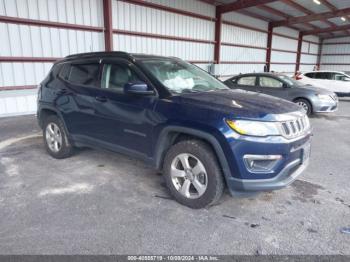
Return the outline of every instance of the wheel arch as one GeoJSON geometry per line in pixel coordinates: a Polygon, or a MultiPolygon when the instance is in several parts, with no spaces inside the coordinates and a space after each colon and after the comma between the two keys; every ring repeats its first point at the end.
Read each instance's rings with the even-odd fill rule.
{"type": "Polygon", "coordinates": [[[155,164],[156,168],[160,170],[162,169],[165,156],[170,147],[177,142],[187,138],[187,137],[201,140],[209,144],[209,145],[213,150],[219,162],[219,164],[224,174],[225,178],[230,177],[230,169],[226,158],[223,150],[219,142],[214,135],[210,134],[207,132],[191,128],[186,127],[174,126],[169,126],[164,128],[160,134],[157,145],[155,151],[155,164]]]}
{"type": "Polygon", "coordinates": [[[47,117],[51,115],[56,115],[62,122],[65,129],[67,135],[70,140],[72,139],[68,131],[68,129],[65,121],[61,113],[55,108],[51,106],[45,105],[44,106],[40,106],[40,107],[38,110],[37,116],[39,125],[43,130],[44,121],[45,117],[47,117]]]}
{"type": "Polygon", "coordinates": [[[46,118],[49,116],[54,115],[59,116],[56,110],[49,108],[41,108],[38,112],[38,122],[40,127],[43,128],[44,120],[46,118]]]}
{"type": "Polygon", "coordinates": [[[313,113],[313,106],[312,102],[309,98],[300,96],[299,96],[295,98],[291,101],[295,102],[300,99],[305,100],[310,104],[311,108],[311,113],[313,113]]]}

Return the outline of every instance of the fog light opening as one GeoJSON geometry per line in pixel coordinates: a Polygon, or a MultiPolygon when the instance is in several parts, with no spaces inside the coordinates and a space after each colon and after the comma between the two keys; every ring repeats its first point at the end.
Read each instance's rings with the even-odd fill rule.
{"type": "Polygon", "coordinates": [[[245,165],[249,172],[254,173],[269,173],[273,172],[274,169],[279,161],[282,157],[281,155],[246,155],[242,158],[244,158],[245,165]]]}

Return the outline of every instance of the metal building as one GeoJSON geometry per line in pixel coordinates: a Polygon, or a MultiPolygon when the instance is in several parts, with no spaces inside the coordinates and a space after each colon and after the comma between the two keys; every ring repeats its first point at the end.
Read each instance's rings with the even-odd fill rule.
{"type": "Polygon", "coordinates": [[[306,71],[311,70],[317,65],[327,69],[344,70],[350,68],[348,61],[350,50],[349,24],[346,15],[350,13],[350,2],[339,0],[322,0],[323,5],[319,5],[310,0],[236,0],[55,0],[0,0],[0,116],[35,113],[36,107],[36,87],[49,71],[53,62],[69,54],[94,51],[112,50],[173,56],[185,59],[220,77],[225,77],[240,73],[269,70],[291,74],[299,70],[306,71]]]}

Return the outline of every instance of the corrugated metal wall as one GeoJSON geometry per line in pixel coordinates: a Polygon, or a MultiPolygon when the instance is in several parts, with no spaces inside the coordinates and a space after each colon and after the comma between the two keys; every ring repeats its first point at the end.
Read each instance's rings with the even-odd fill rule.
{"type": "Polygon", "coordinates": [[[221,64],[219,67],[219,72],[223,77],[241,73],[256,72],[261,72],[264,68],[266,57],[267,35],[267,30],[268,24],[264,21],[260,20],[235,12],[231,12],[223,15],[224,22],[222,26],[222,34],[221,38],[222,42],[221,49],[221,64]]]}
{"type": "Polygon", "coordinates": [[[283,27],[278,27],[273,30],[272,44],[271,61],[271,65],[270,70],[278,72],[283,72],[291,74],[295,71],[296,58],[297,54],[296,53],[298,45],[298,40],[297,40],[299,32],[295,30],[289,28],[283,27]]]}
{"type": "Polygon", "coordinates": [[[319,37],[315,36],[308,35],[303,37],[302,50],[300,64],[301,62],[299,71],[305,72],[306,71],[313,71],[315,66],[317,65],[319,49],[320,47],[320,41],[319,37]]]}
{"type": "MultiPolygon", "coordinates": [[[[0,22],[1,43],[0,48],[0,57],[17,58],[17,62],[3,60],[0,64],[0,87],[25,87],[37,85],[46,75],[55,59],[74,53],[104,50],[103,17],[103,11],[102,0],[0,0],[0,15],[41,21],[56,22],[79,26],[75,27],[62,28],[54,26],[36,24],[28,25],[4,22],[0,22]],[[20,60],[27,57],[26,62],[20,60]]],[[[113,39],[114,50],[170,56],[176,56],[194,63],[206,70],[214,61],[215,27],[215,6],[196,0],[146,0],[142,2],[134,2],[130,0],[112,0],[112,24],[114,32],[113,39]]],[[[264,21],[235,12],[231,12],[223,15],[220,58],[221,62],[218,66],[218,75],[227,76],[249,72],[262,72],[266,63],[267,39],[268,24],[264,21]]],[[[272,41],[271,70],[292,73],[295,69],[298,32],[291,28],[275,28],[272,41]]],[[[0,104],[0,115],[20,114],[28,111],[35,112],[35,90],[23,90],[19,91],[1,91],[0,104]]],[[[309,69],[317,62],[318,38],[310,37],[305,37],[302,47],[301,64],[301,70],[309,69]]]]}
{"type": "MultiPolygon", "coordinates": [[[[197,64],[206,69],[209,64],[213,62],[214,46],[214,32],[215,22],[198,18],[157,9],[150,7],[146,7],[122,1],[113,1],[113,29],[119,30],[113,37],[114,50],[118,50],[135,53],[143,53],[168,56],[175,56],[190,61],[197,62],[197,64]]],[[[215,7],[198,1],[187,1],[183,0],[177,1],[167,0],[160,1],[147,1],[195,13],[215,18],[215,7]]]]}
{"type": "Polygon", "coordinates": [[[322,48],[321,63],[321,70],[332,70],[350,72],[350,37],[341,37],[343,38],[329,39],[324,40],[322,48]]]}
{"type": "MultiPolygon", "coordinates": [[[[0,57],[39,58],[59,58],[74,53],[94,51],[104,50],[104,39],[102,33],[77,30],[44,27],[42,26],[33,26],[4,23],[0,23],[0,33],[1,37],[0,52],[0,57]]],[[[14,17],[37,20],[101,27],[103,26],[102,14],[102,1],[97,0],[0,0],[0,15],[14,17]]],[[[5,87],[11,87],[37,85],[46,76],[52,65],[52,62],[0,62],[0,86],[5,87]]],[[[21,114],[35,111],[36,90],[18,90],[16,91],[1,91],[0,104],[0,115],[4,116],[17,114],[21,114]]]]}

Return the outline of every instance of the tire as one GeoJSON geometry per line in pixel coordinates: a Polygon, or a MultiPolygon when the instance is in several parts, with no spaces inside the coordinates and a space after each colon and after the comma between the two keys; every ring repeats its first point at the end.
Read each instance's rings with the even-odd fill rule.
{"type": "Polygon", "coordinates": [[[69,142],[65,128],[61,119],[55,115],[50,115],[44,119],[43,132],[43,138],[46,150],[51,156],[57,159],[62,159],[70,157],[73,153],[74,149],[71,143],[69,142]]]}
{"type": "Polygon", "coordinates": [[[197,140],[184,140],[172,146],[167,153],[164,162],[163,169],[166,183],[173,197],[180,203],[191,208],[198,209],[203,208],[216,203],[222,195],[224,188],[224,182],[222,172],[215,155],[212,149],[204,142],[197,140]],[[187,168],[184,168],[182,163],[186,162],[187,157],[187,168]]]}
{"type": "Polygon", "coordinates": [[[309,101],[305,99],[300,98],[295,100],[294,99],[294,103],[298,104],[301,108],[302,107],[308,116],[312,114],[312,107],[309,101]]]}

